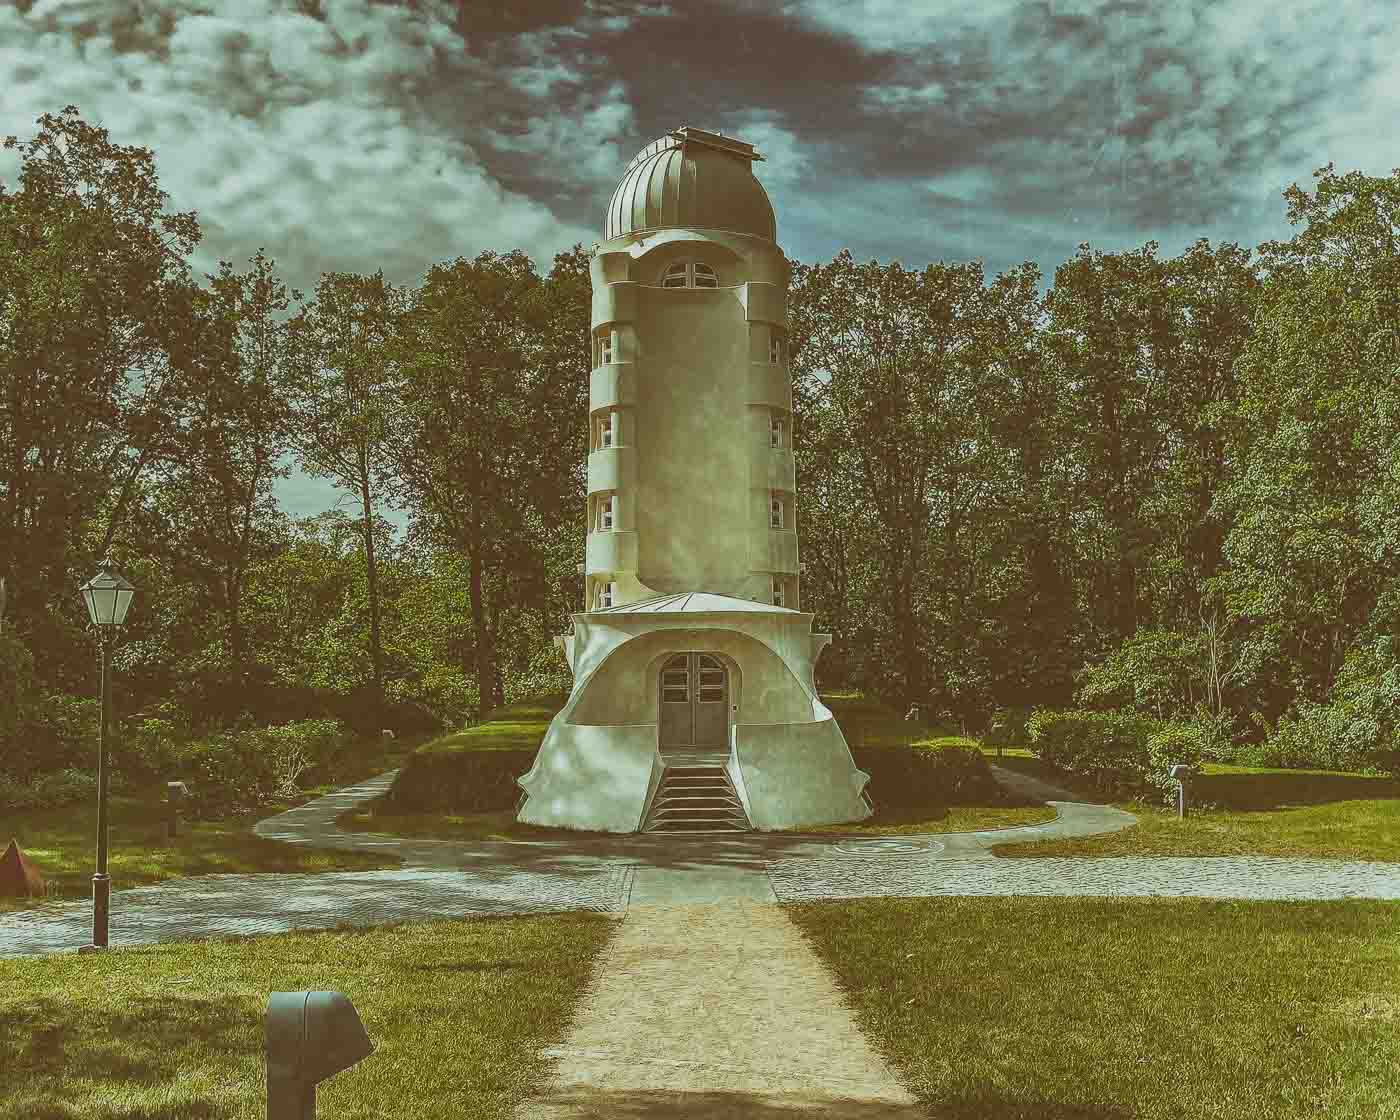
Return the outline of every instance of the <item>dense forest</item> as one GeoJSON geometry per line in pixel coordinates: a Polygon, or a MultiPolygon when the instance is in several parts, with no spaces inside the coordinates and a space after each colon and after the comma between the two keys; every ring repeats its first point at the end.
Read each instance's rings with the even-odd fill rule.
{"type": "MultiPolygon", "coordinates": [[[[804,607],[835,637],[818,668],[818,682],[925,705],[974,731],[1033,708],[1111,710],[1200,724],[1222,745],[1274,744],[1280,759],[1357,765],[1400,747],[1400,181],[1327,168],[1283,195],[1295,236],[1251,249],[1201,240],[1167,260],[1154,242],[1121,254],[1080,246],[1042,296],[1040,271],[1029,262],[987,281],[980,263],[858,264],[847,251],[824,265],[794,261],[789,303],[804,607]]],[[[69,106],[22,143],[19,183],[0,189],[0,772],[25,780],[61,765],[91,765],[98,653],[78,591],[107,553],[139,592],[113,657],[119,740],[334,718],[360,733],[459,726],[505,700],[569,686],[569,673],[552,640],[581,606],[590,314],[588,250],[577,244],[542,275],[520,250],[435,263],[415,287],[372,276],[326,272],[309,295],[288,289],[264,252],[196,281],[187,260],[201,238],[197,214],[168,212],[151,151],[118,145],[69,106]],[[297,520],[278,507],[273,487],[293,466],[341,485],[349,507],[297,520]],[[402,536],[381,514],[391,508],[407,517],[402,536]]]]}

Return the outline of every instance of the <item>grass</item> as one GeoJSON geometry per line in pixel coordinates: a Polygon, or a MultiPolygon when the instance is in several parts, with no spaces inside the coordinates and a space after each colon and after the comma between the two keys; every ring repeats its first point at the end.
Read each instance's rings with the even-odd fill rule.
{"type": "Polygon", "coordinates": [[[385,800],[378,797],[336,817],[336,825],[345,831],[381,833],[398,837],[461,840],[511,841],[566,838],[579,839],[580,833],[576,830],[535,826],[515,821],[515,809],[470,813],[436,812],[402,813],[378,812],[385,800]]]}
{"type": "MultiPolygon", "coordinates": [[[[303,790],[300,797],[274,801],[256,811],[216,821],[182,821],[179,837],[165,836],[165,784],[150,784],[120,795],[109,793],[109,868],[114,890],[152,884],[179,877],[216,873],[313,872],[399,868],[402,861],[395,856],[303,847],[255,836],[251,829],[257,821],[399,765],[421,740],[366,741],[322,783],[303,790]]],[[[0,820],[0,847],[13,837],[47,882],[48,900],[90,898],[95,861],[97,807],[91,800],[78,804],[49,809],[8,812],[0,820]]],[[[0,897],[0,913],[39,906],[47,899],[0,897]]]]}
{"type": "Polygon", "coordinates": [[[261,1120],[265,1110],[263,1016],[272,991],[335,990],[349,995],[376,1049],[366,1060],[324,1082],[317,1091],[318,1115],[354,1120],[420,1120],[424,1117],[505,1118],[536,1087],[544,1065],[539,1048],[561,1040],[596,957],[616,926],[602,915],[565,914],[501,919],[491,918],[164,944],[84,956],[68,954],[0,962],[0,1120],[261,1120]]]}
{"type": "Polygon", "coordinates": [[[528,698],[517,703],[487,712],[478,724],[462,731],[432,739],[426,749],[515,750],[533,750],[538,748],[551,721],[567,700],[567,695],[555,694],[528,698]]]}
{"type": "MultiPolygon", "coordinates": [[[[1208,763],[1189,788],[1186,818],[1178,819],[1175,809],[1129,801],[1111,802],[1137,815],[1137,826],[1102,836],[994,846],[995,855],[1012,858],[1040,858],[1052,856],[1219,856],[1258,855],[1400,862],[1400,783],[1393,779],[1337,772],[1255,768],[1208,763]]],[[[1058,771],[1024,750],[1009,751],[997,764],[1052,782],[1095,802],[1103,799],[1074,776],[1058,771]]]]}
{"type": "Polygon", "coordinates": [[[932,1114],[948,1120],[1177,1120],[1286,1120],[1323,1115],[1338,1120],[1393,1120],[1400,1115],[1400,903],[1378,901],[1272,902],[1190,899],[934,898],[794,905],[787,911],[835,972],[864,1029],[932,1114]]]}
{"type": "Polygon", "coordinates": [[[858,822],[828,825],[798,830],[806,832],[875,835],[890,835],[934,833],[972,832],[1037,824],[1054,819],[1056,810],[1044,805],[1000,806],[956,806],[943,810],[931,811],[925,808],[880,807],[870,819],[858,822]]]}

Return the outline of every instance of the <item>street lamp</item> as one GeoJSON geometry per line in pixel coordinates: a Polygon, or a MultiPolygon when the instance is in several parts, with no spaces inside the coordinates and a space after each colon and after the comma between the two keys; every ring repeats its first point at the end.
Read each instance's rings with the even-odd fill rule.
{"type": "Polygon", "coordinates": [[[81,588],[92,625],[97,629],[101,647],[101,710],[98,769],[98,827],[96,869],[93,880],[94,919],[92,945],[79,948],[80,953],[107,949],[110,891],[110,878],[107,873],[108,839],[107,773],[106,759],[111,696],[109,656],[116,629],[123,624],[136,588],[113,569],[110,554],[103,558],[99,572],[81,588]]]}

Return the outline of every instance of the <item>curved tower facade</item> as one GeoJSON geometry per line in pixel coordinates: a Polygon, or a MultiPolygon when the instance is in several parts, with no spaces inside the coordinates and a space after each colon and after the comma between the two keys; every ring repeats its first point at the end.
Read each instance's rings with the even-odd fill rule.
{"type": "Polygon", "coordinates": [[[777,244],[773,209],[751,166],[760,157],[749,143],[683,127],[645,147],[629,164],[608,205],[604,239],[591,257],[592,319],[585,612],[574,616],[574,634],[558,640],[574,674],[574,691],[549,730],[524,787],[521,821],[614,831],[694,831],[797,827],[869,816],[864,783],[832,718],[816,696],[811,667],[830,636],[811,633],[812,615],[801,612],[786,320],[787,260],[777,244]]]}

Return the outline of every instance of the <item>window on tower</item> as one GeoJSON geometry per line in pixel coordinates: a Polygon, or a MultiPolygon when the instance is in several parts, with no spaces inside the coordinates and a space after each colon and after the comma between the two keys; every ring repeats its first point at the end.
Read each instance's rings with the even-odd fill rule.
{"type": "Polygon", "coordinates": [[[775,414],[770,420],[770,444],[771,448],[779,449],[785,447],[785,421],[782,417],[775,414]]]}
{"type": "Polygon", "coordinates": [[[666,288],[698,287],[711,288],[718,288],[718,277],[714,269],[706,263],[689,259],[673,262],[665,271],[662,278],[662,286],[666,288]]]}
{"type": "Polygon", "coordinates": [[[615,600],[616,594],[616,582],[605,582],[598,585],[597,602],[597,609],[604,609],[612,606],[615,600]]]}
{"type": "Polygon", "coordinates": [[[612,412],[606,412],[596,419],[596,449],[603,449],[611,448],[614,443],[614,421],[612,412]]]}
{"type": "Polygon", "coordinates": [[[596,526],[599,531],[609,531],[613,529],[614,519],[614,495],[605,495],[597,498],[597,517],[596,526]]]}
{"type": "Polygon", "coordinates": [[[595,365],[600,366],[613,362],[615,349],[613,332],[608,328],[597,333],[595,337],[595,365]]]}
{"type": "Polygon", "coordinates": [[[782,529],[784,525],[784,500],[779,493],[773,492],[770,497],[770,527],[774,529],[782,529]]]}
{"type": "Polygon", "coordinates": [[[773,604],[780,607],[785,606],[784,595],[784,582],[782,578],[775,576],[772,580],[772,596],[773,604]]]}
{"type": "Polygon", "coordinates": [[[770,364],[781,364],[785,356],[785,340],[778,328],[770,328],[769,355],[770,364]]]}

